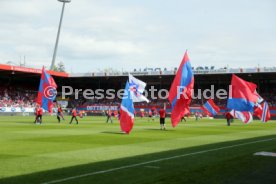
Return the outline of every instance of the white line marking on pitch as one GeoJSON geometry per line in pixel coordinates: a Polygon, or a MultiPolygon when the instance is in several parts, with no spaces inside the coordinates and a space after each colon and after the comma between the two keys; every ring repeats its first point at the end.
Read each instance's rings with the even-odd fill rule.
{"type": "Polygon", "coordinates": [[[253,155],[260,156],[265,156],[276,157],[276,153],[271,152],[267,152],[263,151],[262,152],[258,152],[253,155]]]}
{"type": "Polygon", "coordinates": [[[145,162],[143,162],[135,164],[127,165],[110,169],[88,173],[75,176],[73,176],[65,178],[42,183],[43,184],[51,184],[63,182],[76,179],[85,177],[90,176],[107,173],[124,169],[129,168],[131,168],[159,162],[163,161],[170,160],[183,157],[195,155],[204,153],[227,149],[241,146],[258,143],[263,142],[267,142],[273,140],[275,140],[276,138],[270,138],[272,139],[267,139],[263,140],[255,141],[244,143],[242,143],[234,145],[226,146],[218,148],[211,149],[189,153],[181,155],[178,155],[170,157],[162,158],[145,162]]]}

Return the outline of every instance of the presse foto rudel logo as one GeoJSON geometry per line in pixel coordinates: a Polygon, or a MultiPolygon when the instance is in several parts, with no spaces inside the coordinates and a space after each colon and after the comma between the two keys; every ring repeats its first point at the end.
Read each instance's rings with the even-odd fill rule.
{"type": "Polygon", "coordinates": [[[56,88],[52,86],[47,86],[44,90],[44,95],[47,99],[54,100],[56,98],[57,92],[56,88]]]}
{"type": "MultiPolygon", "coordinates": [[[[98,99],[96,100],[105,99],[111,100],[118,99],[123,99],[127,97],[124,93],[125,89],[121,89],[117,90],[113,89],[76,89],[70,86],[61,86],[62,90],[61,91],[61,99],[65,99],[71,96],[76,100],[80,98],[90,100],[98,99]]],[[[215,89],[215,85],[211,85],[210,88],[204,89],[188,89],[184,86],[177,86],[176,93],[176,98],[178,99],[182,98],[187,99],[193,99],[197,100],[202,99],[217,99],[224,100],[228,98],[232,98],[232,87],[230,84],[227,89],[215,89]]],[[[139,91],[137,86],[130,86],[129,91],[134,93],[135,96],[138,97],[142,95],[153,100],[159,99],[164,100],[168,99],[170,93],[168,89],[158,89],[154,86],[150,86],[141,93],[139,91]]],[[[57,93],[54,88],[55,95],[57,93]]],[[[132,98],[132,94],[130,97],[132,98]]]]}

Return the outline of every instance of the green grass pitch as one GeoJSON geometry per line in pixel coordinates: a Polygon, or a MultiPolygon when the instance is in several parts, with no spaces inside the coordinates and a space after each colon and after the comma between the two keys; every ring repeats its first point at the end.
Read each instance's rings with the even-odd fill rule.
{"type": "Polygon", "coordinates": [[[276,152],[276,121],[271,121],[265,124],[257,121],[247,125],[237,120],[231,126],[227,128],[225,120],[205,120],[195,121],[189,118],[187,123],[180,123],[178,127],[172,129],[168,117],[166,121],[167,131],[159,130],[158,118],[153,122],[148,122],[147,118],[142,119],[136,118],[134,128],[130,135],[122,134],[117,120],[112,124],[107,124],[104,117],[85,117],[79,120],[80,124],[68,124],[70,117],[66,117],[66,121],[58,124],[55,117],[44,117],[44,123],[40,125],[33,124],[34,117],[1,117],[0,119],[0,183],[30,184],[35,183],[68,183],[119,184],[128,183],[132,184],[155,183],[161,184],[186,183],[218,184],[223,183],[233,184],[238,183],[243,184],[276,183],[276,157],[253,156],[253,154],[261,151],[276,152]]]}

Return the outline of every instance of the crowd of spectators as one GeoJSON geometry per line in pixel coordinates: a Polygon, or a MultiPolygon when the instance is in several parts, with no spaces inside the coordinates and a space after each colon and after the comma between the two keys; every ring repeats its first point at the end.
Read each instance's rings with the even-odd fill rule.
{"type": "Polygon", "coordinates": [[[30,92],[28,89],[11,87],[0,87],[0,107],[25,107],[23,108],[30,107],[35,107],[36,103],[36,92],[30,90],[30,92]]]}
{"type": "MultiPolygon", "coordinates": [[[[20,87],[16,88],[17,87],[0,87],[0,107],[35,107],[36,103],[37,91],[24,88],[20,87]]],[[[74,99],[74,96],[69,97],[69,107],[85,106],[94,105],[102,105],[119,106],[122,100],[118,98],[112,99],[84,99],[81,94],[79,99],[74,99]]],[[[150,103],[142,102],[135,104],[144,107],[163,107],[165,103],[167,107],[170,107],[170,102],[166,99],[150,99],[149,97],[150,103]]],[[[276,107],[276,99],[275,92],[273,91],[270,93],[264,93],[260,95],[268,102],[270,106],[276,107]]],[[[193,99],[190,106],[201,106],[205,101],[204,99],[193,99]]],[[[227,99],[214,99],[215,103],[219,106],[226,106],[227,102],[227,99]]]]}
{"type": "MultiPolygon", "coordinates": [[[[71,98],[69,104],[69,106],[75,107],[78,106],[100,105],[106,105],[115,106],[119,106],[122,100],[118,98],[112,99],[114,100],[106,99],[101,99],[99,100],[95,99],[93,100],[77,99],[78,100],[71,98]]],[[[170,107],[170,103],[169,103],[168,99],[151,99],[149,98],[150,103],[144,102],[140,102],[135,104],[135,105],[143,107],[152,107],[152,106],[160,108],[166,105],[166,107],[170,107]]],[[[272,94],[265,94],[267,95],[263,98],[268,102],[269,106],[271,106],[276,107],[276,96],[272,94]]],[[[191,102],[191,106],[198,107],[202,106],[206,101],[206,99],[193,99],[191,102]]],[[[214,99],[215,104],[216,104],[221,107],[222,107],[226,106],[227,102],[227,99],[214,99]]]]}
{"type": "Polygon", "coordinates": [[[261,94],[264,96],[261,96],[265,99],[264,100],[268,102],[269,106],[276,107],[276,97],[275,93],[267,93],[265,94],[261,94]]]}

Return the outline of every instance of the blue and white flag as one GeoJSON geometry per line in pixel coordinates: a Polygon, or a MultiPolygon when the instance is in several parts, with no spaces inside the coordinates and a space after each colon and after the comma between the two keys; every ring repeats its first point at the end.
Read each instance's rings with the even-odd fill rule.
{"type": "Polygon", "coordinates": [[[134,77],[133,75],[129,74],[129,86],[130,92],[133,102],[140,102],[147,101],[145,102],[149,103],[149,100],[143,95],[146,85],[146,83],[134,77]]]}

